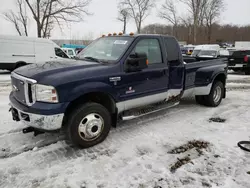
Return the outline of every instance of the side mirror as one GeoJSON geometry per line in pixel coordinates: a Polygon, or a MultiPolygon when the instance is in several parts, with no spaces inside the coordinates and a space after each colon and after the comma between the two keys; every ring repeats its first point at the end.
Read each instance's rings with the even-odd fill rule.
{"type": "Polygon", "coordinates": [[[124,65],[125,71],[128,72],[135,72],[140,71],[148,67],[148,65],[147,54],[145,53],[134,53],[136,54],[131,54],[127,60],[126,61],[124,65]]]}

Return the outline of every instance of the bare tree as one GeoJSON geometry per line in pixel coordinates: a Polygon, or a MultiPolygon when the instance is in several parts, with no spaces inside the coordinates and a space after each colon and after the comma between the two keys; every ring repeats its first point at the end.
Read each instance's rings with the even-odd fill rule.
{"type": "Polygon", "coordinates": [[[208,0],[208,2],[206,4],[204,13],[206,26],[207,30],[207,38],[209,43],[211,43],[212,28],[213,24],[215,24],[221,13],[225,6],[224,5],[224,1],[222,0],[208,0]]]}
{"type": "Polygon", "coordinates": [[[195,45],[197,42],[197,30],[199,26],[203,24],[204,16],[204,11],[206,4],[208,0],[179,0],[188,6],[188,10],[191,14],[191,15],[193,22],[193,41],[195,45]]]}
{"type": "Polygon", "coordinates": [[[18,20],[18,16],[11,10],[8,12],[3,13],[4,16],[7,21],[9,21],[14,24],[16,30],[20,36],[22,36],[22,32],[20,26],[20,22],[18,20]]]}
{"type": "Polygon", "coordinates": [[[176,29],[178,25],[179,21],[179,19],[175,4],[173,0],[166,0],[164,4],[162,5],[161,9],[158,14],[159,17],[163,19],[165,19],[170,23],[173,25],[173,30],[172,35],[176,35],[174,36],[178,37],[178,34],[176,29]]]}
{"type": "Polygon", "coordinates": [[[186,19],[181,18],[183,19],[181,19],[182,23],[187,29],[189,31],[186,32],[187,36],[187,42],[190,43],[191,42],[192,28],[192,21],[191,17],[186,16],[186,19]]]}
{"type": "Polygon", "coordinates": [[[119,14],[117,20],[121,21],[122,23],[123,21],[123,32],[125,35],[126,31],[127,24],[129,17],[129,13],[127,9],[122,7],[119,7],[119,14]]]}
{"type": "Polygon", "coordinates": [[[61,29],[62,23],[74,22],[78,22],[83,20],[83,16],[85,15],[89,15],[89,11],[88,13],[87,8],[91,0],[73,0],[69,1],[65,0],[25,0],[32,14],[37,26],[37,36],[40,37],[47,37],[51,30],[54,26],[56,23],[61,29]]]}
{"type": "Polygon", "coordinates": [[[137,28],[137,32],[140,33],[141,31],[142,23],[146,18],[149,14],[151,10],[154,6],[154,0],[121,0],[120,3],[120,4],[128,10],[129,14],[134,20],[137,28]]]}
{"type": "Polygon", "coordinates": [[[28,23],[28,19],[26,14],[24,0],[16,0],[17,5],[18,7],[18,11],[16,13],[12,10],[10,10],[4,13],[3,14],[6,20],[9,21],[14,24],[15,28],[20,36],[23,35],[28,36],[28,28],[27,30],[28,23]]]}

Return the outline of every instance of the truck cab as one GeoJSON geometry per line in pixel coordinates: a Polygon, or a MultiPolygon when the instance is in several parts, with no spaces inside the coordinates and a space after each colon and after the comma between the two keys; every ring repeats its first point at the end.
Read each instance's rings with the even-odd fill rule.
{"type": "Polygon", "coordinates": [[[101,37],[90,44],[83,51],[76,56],[77,61],[52,62],[48,62],[41,65],[30,65],[26,68],[19,68],[12,73],[12,84],[13,90],[10,94],[10,102],[12,115],[14,120],[24,122],[28,127],[23,132],[47,132],[52,131],[65,130],[68,139],[76,145],[85,148],[95,145],[103,141],[107,137],[111,127],[115,127],[119,121],[128,120],[159,111],[179,104],[182,97],[191,95],[195,96],[197,103],[203,105],[213,107],[220,105],[222,99],[226,97],[226,92],[225,88],[227,73],[227,64],[224,59],[218,59],[185,64],[183,60],[179,44],[175,38],[171,36],[155,35],[115,35],[101,37]]]}

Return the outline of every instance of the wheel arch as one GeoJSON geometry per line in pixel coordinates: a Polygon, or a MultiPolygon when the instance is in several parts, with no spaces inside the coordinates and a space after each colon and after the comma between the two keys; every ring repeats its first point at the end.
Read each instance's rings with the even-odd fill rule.
{"type": "Polygon", "coordinates": [[[224,89],[223,98],[226,98],[226,88],[225,90],[226,83],[226,79],[227,77],[225,73],[218,73],[214,78],[212,83],[215,84],[217,80],[218,81],[219,81],[223,83],[224,87],[224,89]]]}
{"type": "Polygon", "coordinates": [[[215,81],[221,81],[225,86],[226,84],[226,77],[225,73],[218,73],[218,74],[214,76],[213,83],[215,83],[215,81]]]}
{"type": "Polygon", "coordinates": [[[15,69],[20,67],[21,66],[27,65],[28,64],[24,61],[19,61],[15,63],[15,69]]]}
{"type": "Polygon", "coordinates": [[[65,114],[64,122],[66,121],[67,121],[67,115],[71,113],[77,106],[82,105],[85,103],[90,102],[94,102],[102,105],[103,106],[110,112],[112,120],[112,126],[116,127],[117,116],[117,112],[116,103],[113,97],[109,94],[104,92],[94,91],[92,92],[86,93],[80,96],[74,100],[70,102],[66,109],[65,114]]]}

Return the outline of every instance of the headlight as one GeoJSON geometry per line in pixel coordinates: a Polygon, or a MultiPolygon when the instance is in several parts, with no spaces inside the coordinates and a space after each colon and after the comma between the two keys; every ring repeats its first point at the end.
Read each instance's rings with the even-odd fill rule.
{"type": "Polygon", "coordinates": [[[34,84],[33,86],[32,84],[32,94],[34,99],[35,97],[36,101],[37,101],[53,103],[58,103],[58,98],[56,90],[53,86],[50,86],[38,84],[34,84]]]}

